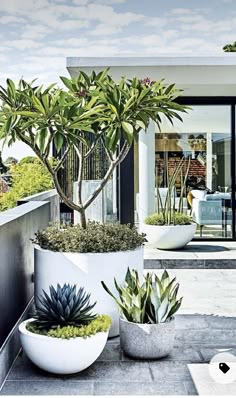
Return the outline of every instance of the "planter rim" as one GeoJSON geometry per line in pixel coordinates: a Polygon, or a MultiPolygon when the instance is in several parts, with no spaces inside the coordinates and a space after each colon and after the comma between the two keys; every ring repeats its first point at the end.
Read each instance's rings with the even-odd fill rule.
{"type": "Polygon", "coordinates": [[[146,326],[146,325],[151,326],[158,326],[160,325],[173,323],[175,321],[175,317],[173,317],[168,321],[167,322],[155,323],[150,324],[148,323],[141,323],[131,322],[126,319],[125,319],[121,317],[119,318],[122,322],[133,325],[146,326]]]}
{"type": "Polygon", "coordinates": [[[195,222],[191,222],[190,224],[174,225],[172,224],[168,225],[164,224],[164,225],[151,224],[147,224],[145,223],[146,226],[157,227],[165,228],[169,227],[167,228],[172,227],[189,227],[193,225],[197,225],[196,224],[195,222]]]}
{"type": "Polygon", "coordinates": [[[42,335],[35,333],[33,333],[26,329],[26,324],[34,320],[34,318],[30,318],[21,322],[18,328],[20,333],[33,337],[39,339],[44,340],[53,339],[50,341],[62,341],[66,344],[72,340],[77,340],[77,339],[85,341],[87,338],[94,337],[100,333],[104,333],[107,334],[109,333],[109,329],[108,328],[107,332],[98,332],[94,335],[87,336],[85,340],[84,338],[79,336],[74,338],[67,339],[63,339],[56,337],[42,335]]]}
{"type": "Polygon", "coordinates": [[[120,253],[132,253],[136,251],[142,250],[144,249],[144,245],[143,244],[139,246],[134,249],[130,250],[117,251],[101,252],[71,252],[55,251],[48,249],[44,249],[42,248],[37,244],[34,245],[35,249],[36,249],[40,251],[53,253],[58,254],[69,254],[88,255],[108,255],[120,253]]]}

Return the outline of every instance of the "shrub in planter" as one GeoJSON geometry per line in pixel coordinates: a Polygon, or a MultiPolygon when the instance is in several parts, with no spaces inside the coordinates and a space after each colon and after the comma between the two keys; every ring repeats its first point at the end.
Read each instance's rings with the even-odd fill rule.
{"type": "Polygon", "coordinates": [[[33,242],[38,245],[43,249],[50,250],[56,252],[87,253],[101,253],[127,251],[134,250],[142,246],[145,241],[145,234],[139,234],[136,228],[130,225],[112,224],[101,224],[97,222],[89,222],[86,229],[84,229],[79,225],[66,225],[61,228],[55,225],[47,228],[36,233],[33,242]]]}
{"type": "Polygon", "coordinates": [[[80,288],[76,292],[76,285],[72,286],[66,284],[62,287],[58,284],[56,289],[51,285],[49,296],[45,291],[39,299],[39,304],[36,303],[36,311],[33,318],[22,322],[19,327],[21,343],[24,351],[31,361],[41,368],[49,372],[61,374],[66,374],[79,372],[91,365],[98,357],[101,353],[107,341],[108,333],[111,323],[111,319],[106,315],[96,315],[91,312],[96,303],[90,304],[90,295],[86,294],[84,288],[80,288]]]}
{"type": "MultiPolygon", "coordinates": [[[[172,217],[171,224],[172,225],[190,225],[192,222],[192,218],[189,216],[185,214],[179,212],[175,212],[172,217]]],[[[148,225],[165,225],[165,221],[162,213],[156,213],[146,217],[145,222],[148,225]]]]}
{"type": "Polygon", "coordinates": [[[102,280],[102,284],[107,293],[115,300],[120,312],[120,340],[122,350],[128,355],[139,358],[160,358],[166,356],[171,352],[174,342],[174,315],[180,307],[182,302],[182,298],[177,298],[179,288],[179,284],[175,282],[177,278],[170,279],[168,272],[165,270],[160,278],[156,275],[148,273],[145,278],[143,284],[140,280],[137,271],[128,269],[126,275],[124,286],[118,284],[115,278],[114,283],[119,297],[114,295],[102,280]]]}
{"type": "Polygon", "coordinates": [[[62,284],[68,282],[74,284],[78,279],[85,288],[91,292],[91,299],[97,302],[96,307],[96,311],[100,313],[105,313],[111,316],[113,322],[110,331],[110,336],[114,336],[119,334],[119,317],[117,309],[111,298],[107,297],[101,285],[101,280],[105,280],[108,284],[112,283],[114,274],[116,272],[119,283],[124,283],[125,274],[128,266],[130,265],[137,268],[141,276],[143,272],[143,245],[145,238],[143,234],[139,234],[136,228],[129,225],[111,224],[101,224],[94,222],[89,222],[85,230],[79,225],[59,227],[55,225],[37,233],[33,243],[36,243],[35,252],[35,302],[43,290],[48,291],[48,285],[55,285],[58,281],[62,284]]]}
{"type": "Polygon", "coordinates": [[[148,243],[156,246],[156,248],[163,249],[178,249],[183,247],[192,240],[196,230],[196,224],[193,222],[191,217],[184,213],[183,205],[184,201],[184,193],[190,165],[190,157],[186,159],[183,157],[176,167],[172,175],[168,177],[168,185],[165,199],[161,198],[160,187],[157,187],[157,202],[158,212],[147,217],[146,218],[143,225],[141,226],[141,230],[146,234],[148,243]],[[176,183],[179,177],[181,181],[180,195],[177,199],[176,195],[176,183]],[[186,166],[185,174],[183,178],[184,170],[186,166]],[[187,167],[186,165],[186,161],[187,159],[187,167]]]}

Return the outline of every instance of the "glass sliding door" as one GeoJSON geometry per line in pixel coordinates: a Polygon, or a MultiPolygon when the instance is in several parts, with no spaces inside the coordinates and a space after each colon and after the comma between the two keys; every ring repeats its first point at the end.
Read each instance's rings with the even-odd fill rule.
{"type": "MultiPolygon", "coordinates": [[[[196,238],[203,238],[212,239],[221,238],[225,239],[232,238],[232,204],[231,198],[232,194],[231,179],[231,106],[225,105],[194,105],[183,118],[183,122],[177,122],[172,126],[164,120],[162,124],[161,132],[156,130],[155,137],[155,181],[156,193],[158,188],[164,201],[168,181],[182,158],[184,159],[183,166],[176,182],[175,194],[175,204],[177,209],[184,177],[187,172],[186,186],[184,190],[184,199],[181,205],[184,212],[191,215],[197,224],[196,238]]],[[[156,211],[158,211],[158,201],[156,197],[156,211]]]]}

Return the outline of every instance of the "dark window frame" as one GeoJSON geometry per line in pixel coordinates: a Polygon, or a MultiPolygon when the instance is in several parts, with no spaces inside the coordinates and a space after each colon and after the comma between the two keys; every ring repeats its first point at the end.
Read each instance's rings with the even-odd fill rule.
{"type": "MultiPolygon", "coordinates": [[[[191,106],[199,105],[200,106],[211,106],[218,105],[220,106],[227,105],[231,107],[231,119],[230,123],[231,127],[231,176],[232,198],[232,237],[228,238],[194,238],[193,241],[236,241],[235,215],[236,205],[235,197],[236,183],[235,179],[236,177],[235,173],[236,161],[235,157],[236,145],[235,133],[236,127],[236,122],[235,120],[236,114],[235,110],[236,106],[236,96],[222,97],[217,96],[215,97],[210,96],[200,97],[182,96],[176,100],[178,103],[191,106]]],[[[124,193],[126,194],[119,195],[120,202],[119,200],[120,215],[123,213],[126,217],[121,217],[120,221],[123,223],[129,222],[134,224],[134,193],[130,189],[124,193]],[[129,209],[125,208],[127,203],[129,203],[129,209]],[[124,214],[122,209],[126,209],[124,214]]],[[[123,191],[130,183],[134,178],[134,165],[133,148],[131,148],[130,152],[126,159],[125,166],[120,168],[120,178],[119,191],[123,191]],[[127,174],[127,169],[130,172],[127,174]]]]}

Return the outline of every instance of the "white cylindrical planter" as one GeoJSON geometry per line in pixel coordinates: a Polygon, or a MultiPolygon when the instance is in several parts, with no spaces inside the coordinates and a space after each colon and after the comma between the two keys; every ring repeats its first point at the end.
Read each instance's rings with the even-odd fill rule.
{"type": "Polygon", "coordinates": [[[173,348],[174,343],[175,331],[175,324],[174,319],[164,323],[154,324],[142,324],[129,322],[123,319],[120,319],[120,339],[121,349],[128,355],[137,358],[156,359],[164,357],[170,354],[173,348]]]}
{"type": "Polygon", "coordinates": [[[117,292],[114,286],[114,276],[119,284],[124,284],[127,268],[133,269],[137,269],[141,279],[143,276],[143,246],[131,251],[100,253],[66,253],[49,251],[36,246],[35,249],[35,301],[42,293],[44,289],[48,294],[50,285],[56,286],[58,282],[62,285],[65,283],[75,284],[79,287],[82,286],[87,293],[91,293],[91,303],[98,302],[93,310],[100,314],[106,314],[110,316],[112,321],[109,337],[115,336],[119,334],[119,317],[117,307],[113,299],[106,293],[101,284],[102,280],[116,296],[117,292]]]}
{"type": "Polygon", "coordinates": [[[156,248],[165,250],[178,249],[182,248],[193,239],[194,235],[196,231],[197,224],[193,223],[188,225],[152,225],[142,224],[140,228],[141,232],[146,233],[146,237],[147,241],[146,246],[151,245],[156,248]]]}
{"type": "Polygon", "coordinates": [[[45,371],[58,374],[70,374],[79,372],[85,369],[95,362],[102,352],[105,346],[108,336],[108,332],[99,332],[96,334],[86,338],[79,337],[67,339],[63,339],[36,334],[31,332],[26,329],[26,325],[29,321],[33,321],[33,319],[29,319],[19,324],[19,329],[21,344],[25,353],[34,364],[45,371]]]}

